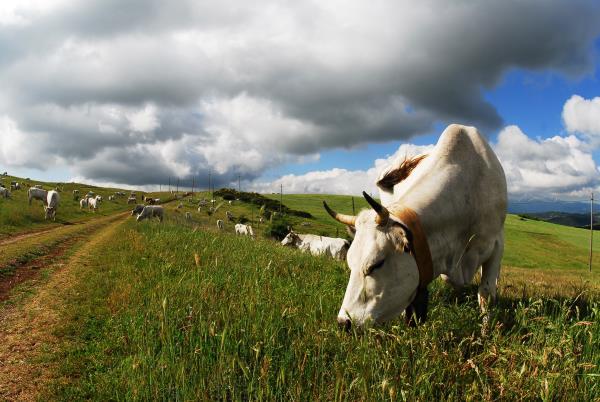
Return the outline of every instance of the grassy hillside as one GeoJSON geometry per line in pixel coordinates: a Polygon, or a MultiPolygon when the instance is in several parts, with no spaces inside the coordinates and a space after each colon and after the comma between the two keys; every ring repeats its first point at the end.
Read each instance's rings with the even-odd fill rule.
{"type": "Polygon", "coordinates": [[[96,216],[104,216],[129,209],[126,203],[126,197],[121,197],[114,201],[108,201],[108,196],[117,191],[124,191],[129,195],[129,191],[111,188],[104,188],[76,183],[49,183],[9,176],[1,176],[0,180],[8,189],[12,180],[21,183],[21,190],[11,191],[11,199],[0,198],[0,238],[10,234],[24,231],[70,224],[90,219],[96,216]],[[32,204],[28,205],[28,197],[27,193],[28,187],[40,184],[44,190],[60,189],[60,201],[58,211],[56,215],[56,222],[44,220],[44,211],[42,202],[38,200],[32,200],[32,204]],[[78,188],[80,195],[85,195],[89,190],[103,196],[103,201],[97,213],[86,210],[81,211],[79,207],[79,201],[74,200],[71,192],[78,188]]]}
{"type": "MultiPolygon", "coordinates": [[[[362,333],[347,334],[338,330],[335,320],[349,276],[345,264],[325,258],[315,258],[262,239],[253,240],[224,233],[192,230],[173,213],[162,225],[155,222],[134,223],[132,218],[101,249],[89,256],[86,265],[77,265],[79,282],[64,296],[69,306],[61,312],[63,324],[60,335],[69,340],[59,354],[46,355],[46,363],[56,366],[57,378],[46,399],[144,400],[331,400],[546,399],[594,400],[600,396],[599,369],[600,353],[596,341],[600,335],[598,293],[563,286],[556,278],[548,284],[559,294],[553,298],[540,297],[537,291],[544,288],[533,281],[521,290],[516,284],[522,273],[508,269],[500,285],[501,300],[492,317],[489,336],[482,337],[474,287],[458,295],[437,281],[432,286],[432,303],[429,321],[417,329],[409,329],[400,321],[362,333]]],[[[514,230],[531,229],[528,222],[510,222],[514,230]]]]}

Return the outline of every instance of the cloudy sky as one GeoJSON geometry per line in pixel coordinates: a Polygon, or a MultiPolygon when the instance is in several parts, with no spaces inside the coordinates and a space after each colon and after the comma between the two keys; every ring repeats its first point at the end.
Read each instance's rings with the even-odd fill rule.
{"type": "Polygon", "coordinates": [[[600,4],[596,0],[412,1],[279,1],[39,0],[1,0],[0,5],[0,168],[13,174],[51,180],[72,180],[150,187],[178,179],[189,184],[192,177],[206,186],[209,168],[218,185],[231,185],[240,175],[243,188],[273,192],[282,183],[287,192],[359,193],[363,188],[372,191],[377,171],[398,157],[427,150],[451,121],[476,126],[488,137],[506,169],[511,197],[586,198],[590,190],[599,188],[600,136],[600,4]]]}

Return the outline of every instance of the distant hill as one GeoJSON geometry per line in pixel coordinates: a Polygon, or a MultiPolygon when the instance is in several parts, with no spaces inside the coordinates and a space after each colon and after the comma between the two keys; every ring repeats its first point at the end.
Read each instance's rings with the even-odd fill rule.
{"type": "MultiPolygon", "coordinates": [[[[518,214],[522,217],[535,220],[543,221],[556,224],[581,228],[589,228],[589,224],[590,218],[589,213],[570,213],[555,211],[548,212],[532,213],[518,214]]],[[[600,213],[594,215],[594,230],[600,230],[600,213]]]]}
{"type": "Polygon", "coordinates": [[[508,211],[515,214],[532,213],[543,213],[551,211],[575,214],[588,214],[588,220],[589,218],[589,203],[581,202],[553,201],[533,200],[509,200],[508,211]]]}

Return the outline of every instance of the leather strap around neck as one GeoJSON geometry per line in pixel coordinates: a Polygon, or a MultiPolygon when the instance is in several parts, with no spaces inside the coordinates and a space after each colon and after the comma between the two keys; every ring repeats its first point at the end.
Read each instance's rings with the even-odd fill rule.
{"type": "Polygon", "coordinates": [[[420,221],[418,214],[410,208],[406,207],[402,207],[401,209],[389,211],[409,228],[412,233],[412,241],[409,246],[412,254],[416,261],[419,272],[419,288],[425,288],[433,279],[433,263],[431,254],[426,235],[420,221]]]}

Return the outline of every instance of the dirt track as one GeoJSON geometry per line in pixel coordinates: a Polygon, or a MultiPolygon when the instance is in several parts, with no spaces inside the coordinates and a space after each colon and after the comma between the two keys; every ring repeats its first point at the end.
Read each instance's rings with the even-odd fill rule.
{"type": "MultiPolygon", "coordinates": [[[[112,235],[130,212],[126,212],[101,218],[82,224],[82,228],[61,243],[50,252],[17,268],[12,285],[6,286],[5,297],[10,297],[10,293],[16,284],[21,283],[25,280],[32,280],[33,296],[25,298],[24,303],[6,304],[0,309],[0,400],[37,400],[41,387],[54,377],[51,365],[40,360],[41,355],[54,349],[60,340],[53,333],[58,321],[58,315],[62,307],[62,293],[72,285],[72,267],[76,264],[85,264],[87,254],[99,246],[112,235]],[[35,279],[39,276],[39,268],[49,268],[51,273],[50,280],[36,283],[35,279]]],[[[28,237],[50,232],[45,230],[35,233],[29,233],[28,237]]]]}

